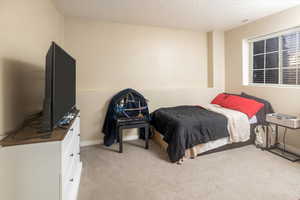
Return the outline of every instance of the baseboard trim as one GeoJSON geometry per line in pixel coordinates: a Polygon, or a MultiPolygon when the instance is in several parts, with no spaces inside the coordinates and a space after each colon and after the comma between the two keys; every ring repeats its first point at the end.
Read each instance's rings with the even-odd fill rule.
{"type": "MultiPolygon", "coordinates": [[[[103,140],[102,139],[99,139],[95,140],[84,140],[80,142],[80,146],[83,147],[96,145],[101,144],[103,144],[103,140]]],[[[126,135],[128,136],[124,136],[123,141],[128,141],[135,140],[139,139],[139,136],[137,135],[126,135]]]]}
{"type": "Polygon", "coordinates": [[[80,147],[92,146],[93,145],[102,144],[102,141],[100,140],[85,140],[80,142],[80,147]]]}
{"type": "Polygon", "coordinates": [[[140,139],[139,138],[139,136],[137,135],[128,135],[123,137],[123,141],[127,141],[140,139]]]}
{"type": "MultiPolygon", "coordinates": [[[[80,144],[81,147],[91,146],[101,144],[103,144],[103,141],[100,139],[96,140],[89,140],[81,141],[80,144]]],[[[289,145],[286,145],[286,150],[290,151],[296,154],[300,155],[300,149],[289,145]]],[[[124,138],[124,142],[125,141],[135,140],[139,138],[137,135],[129,135],[124,138]]],[[[281,143],[280,146],[281,147],[283,148],[283,146],[281,143]]],[[[1,136],[0,135],[0,140],[1,140],[1,136]]],[[[2,137],[3,139],[5,136],[2,137]]]]}

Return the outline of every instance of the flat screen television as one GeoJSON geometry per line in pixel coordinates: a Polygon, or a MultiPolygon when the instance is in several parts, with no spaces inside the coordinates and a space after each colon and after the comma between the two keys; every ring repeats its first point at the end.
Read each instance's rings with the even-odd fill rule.
{"type": "Polygon", "coordinates": [[[76,108],[76,60],[53,41],[46,55],[46,64],[45,95],[43,107],[42,129],[41,132],[48,132],[53,130],[58,124],[60,120],[70,112],[76,108]]]}

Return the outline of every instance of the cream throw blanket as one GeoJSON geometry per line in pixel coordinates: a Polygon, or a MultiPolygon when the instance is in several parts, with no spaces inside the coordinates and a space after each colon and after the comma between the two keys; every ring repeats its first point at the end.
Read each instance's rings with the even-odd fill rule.
{"type": "Polygon", "coordinates": [[[242,142],[246,141],[250,139],[250,125],[249,120],[247,115],[241,112],[229,109],[227,109],[215,104],[209,104],[205,106],[203,106],[203,107],[208,110],[224,115],[228,120],[228,131],[230,135],[229,139],[231,143],[238,142],[242,142]]]}

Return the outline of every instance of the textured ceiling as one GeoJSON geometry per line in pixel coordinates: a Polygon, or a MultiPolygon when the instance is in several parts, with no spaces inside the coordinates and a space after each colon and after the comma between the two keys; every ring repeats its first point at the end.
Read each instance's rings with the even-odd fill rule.
{"type": "Polygon", "coordinates": [[[69,16],[83,17],[123,23],[160,26],[165,27],[180,28],[204,31],[219,30],[226,30],[241,25],[243,20],[247,19],[251,21],[273,14],[294,6],[300,5],[300,0],[55,0],[58,8],[64,15],[69,16]]]}

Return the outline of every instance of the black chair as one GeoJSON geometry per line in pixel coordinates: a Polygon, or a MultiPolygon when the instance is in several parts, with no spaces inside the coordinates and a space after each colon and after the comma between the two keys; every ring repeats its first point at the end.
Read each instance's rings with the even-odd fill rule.
{"type": "Polygon", "coordinates": [[[119,153],[122,153],[123,151],[123,130],[125,129],[138,128],[139,130],[144,129],[145,131],[145,149],[148,149],[149,147],[149,124],[147,121],[143,120],[137,120],[129,121],[131,120],[124,121],[118,120],[117,125],[118,136],[119,142],[119,153]]]}

